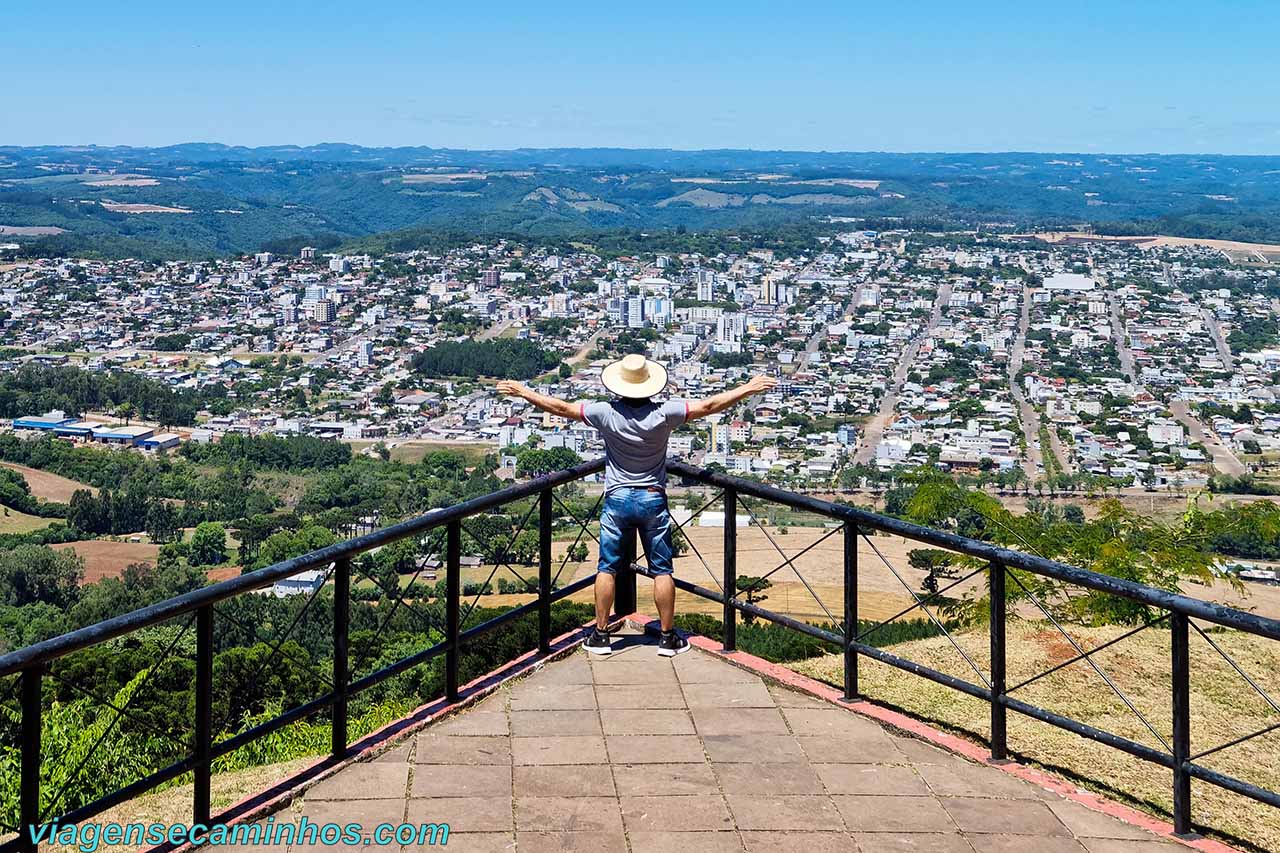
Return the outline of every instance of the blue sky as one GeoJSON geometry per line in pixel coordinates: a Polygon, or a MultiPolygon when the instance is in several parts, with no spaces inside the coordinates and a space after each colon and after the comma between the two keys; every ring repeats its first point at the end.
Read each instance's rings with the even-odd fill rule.
{"type": "Polygon", "coordinates": [[[476,148],[590,146],[831,150],[1280,153],[1280,64],[1275,34],[1280,31],[1280,2],[929,2],[641,2],[363,2],[85,2],[6,3],[0,25],[0,144],[153,144],[206,141],[251,145],[331,142],[476,148]]]}

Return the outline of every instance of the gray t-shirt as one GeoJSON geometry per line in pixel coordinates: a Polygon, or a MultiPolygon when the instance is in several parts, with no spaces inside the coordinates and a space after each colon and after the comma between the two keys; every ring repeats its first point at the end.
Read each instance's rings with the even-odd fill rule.
{"type": "Polygon", "coordinates": [[[663,403],[649,402],[636,406],[619,399],[606,402],[591,402],[582,404],[581,411],[582,420],[599,431],[604,439],[606,450],[605,493],[624,487],[665,487],[667,480],[665,466],[670,432],[687,421],[689,408],[687,400],[670,399],[663,403]]]}

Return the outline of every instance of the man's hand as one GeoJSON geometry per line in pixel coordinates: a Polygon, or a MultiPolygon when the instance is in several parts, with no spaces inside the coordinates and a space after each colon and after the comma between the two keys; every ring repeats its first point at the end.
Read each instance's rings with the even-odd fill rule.
{"type": "Polygon", "coordinates": [[[510,380],[502,380],[497,383],[497,392],[505,396],[527,398],[530,392],[528,388],[522,384],[518,382],[510,380]]]}
{"type": "Polygon", "coordinates": [[[743,387],[751,394],[755,394],[769,391],[776,387],[778,381],[774,376],[758,375],[751,378],[743,387]]]}

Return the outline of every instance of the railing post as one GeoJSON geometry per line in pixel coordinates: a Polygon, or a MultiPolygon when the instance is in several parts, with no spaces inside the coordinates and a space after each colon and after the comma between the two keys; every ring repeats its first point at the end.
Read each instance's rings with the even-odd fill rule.
{"type": "Polygon", "coordinates": [[[334,571],[333,634],[334,649],[332,674],[334,693],[331,730],[331,754],[336,758],[345,754],[348,746],[348,699],[349,677],[348,667],[349,647],[350,585],[351,564],[349,559],[341,559],[336,562],[334,571]]]}
{"type": "Polygon", "coordinates": [[[855,523],[845,522],[843,540],[845,625],[844,640],[844,701],[854,701],[858,695],[858,670],[857,653],[852,645],[857,635],[858,618],[858,529],[855,523]]]}
{"type": "Polygon", "coordinates": [[[727,652],[736,651],[736,617],[737,611],[732,602],[737,593],[736,545],[737,535],[736,523],[737,507],[737,490],[729,486],[723,493],[724,520],[723,589],[725,600],[723,611],[723,650],[727,652]]]}
{"type": "Polygon", "coordinates": [[[636,612],[637,606],[636,575],[633,566],[640,551],[637,547],[638,537],[638,531],[624,535],[622,543],[625,557],[624,566],[616,572],[615,581],[615,609],[617,614],[625,616],[636,612]]]}
{"type": "Polygon", "coordinates": [[[546,653],[550,651],[550,640],[552,579],[551,574],[552,560],[553,497],[551,487],[542,491],[539,496],[539,549],[538,616],[539,636],[538,645],[540,652],[546,653]]]}
{"type": "Polygon", "coordinates": [[[447,527],[446,598],[446,697],[450,702],[458,700],[458,675],[460,652],[458,645],[459,623],[460,575],[461,522],[456,520],[448,523],[447,527]]]}
{"type": "Polygon", "coordinates": [[[1188,618],[1184,613],[1171,612],[1170,619],[1172,658],[1172,740],[1174,764],[1173,775],[1173,806],[1175,835],[1186,836],[1192,834],[1191,778],[1186,766],[1190,759],[1190,722],[1188,618]]]}
{"type": "Polygon", "coordinates": [[[1007,759],[1007,731],[1006,708],[1003,702],[1006,688],[1006,568],[1003,564],[990,563],[989,568],[991,684],[990,722],[991,734],[991,757],[995,762],[1007,759]]]}
{"type": "Polygon", "coordinates": [[[213,666],[213,609],[210,604],[198,609],[196,616],[196,662],[194,708],[194,753],[195,765],[193,775],[193,824],[208,824],[210,819],[211,801],[210,787],[212,736],[213,666]]]}
{"type": "Polygon", "coordinates": [[[20,692],[21,702],[21,728],[22,734],[21,757],[19,839],[20,849],[33,853],[39,848],[32,838],[32,830],[41,826],[40,803],[40,775],[42,720],[41,693],[42,665],[23,671],[21,678],[20,692]]]}

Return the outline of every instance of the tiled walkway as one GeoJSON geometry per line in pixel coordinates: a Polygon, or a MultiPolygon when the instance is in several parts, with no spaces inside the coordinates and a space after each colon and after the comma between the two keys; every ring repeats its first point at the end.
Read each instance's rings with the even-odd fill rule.
{"type": "Polygon", "coordinates": [[[560,851],[686,853],[733,851],[824,853],[828,851],[995,851],[1123,853],[1176,853],[1185,849],[991,768],[977,765],[916,740],[890,734],[878,724],[845,710],[765,681],[696,649],[675,659],[659,658],[649,639],[631,636],[614,640],[627,647],[607,659],[590,658],[582,651],[511,684],[460,715],[443,720],[371,762],[354,764],[311,789],[293,810],[317,822],[448,822],[452,829],[446,849],[465,851],[560,851]]]}

